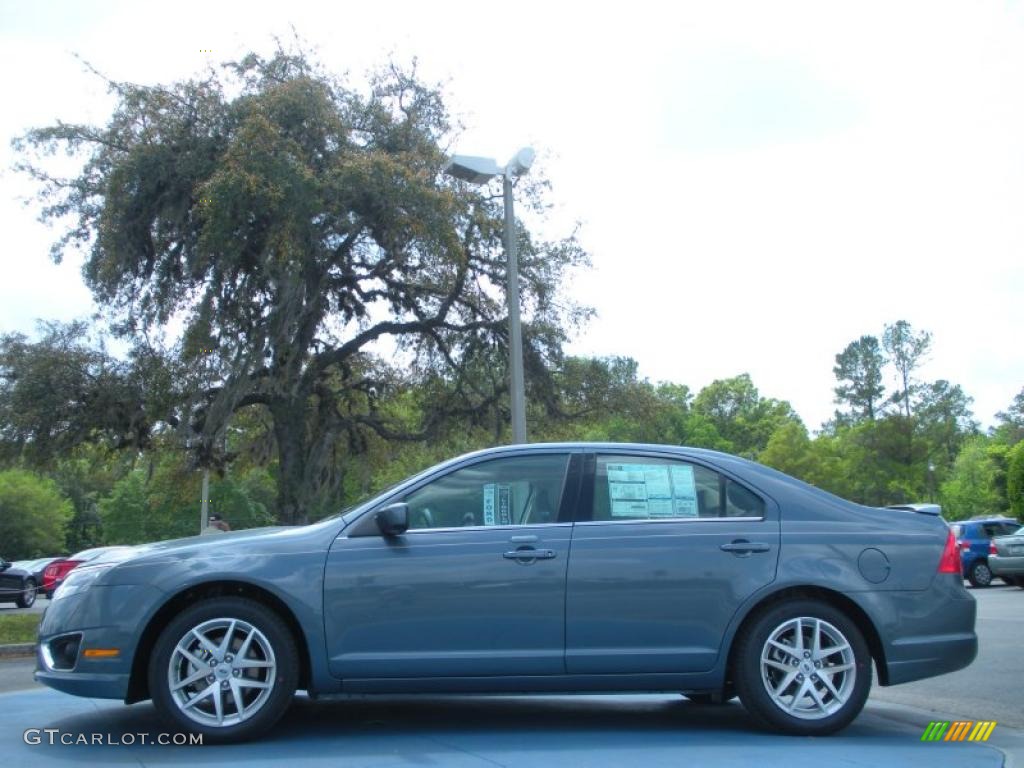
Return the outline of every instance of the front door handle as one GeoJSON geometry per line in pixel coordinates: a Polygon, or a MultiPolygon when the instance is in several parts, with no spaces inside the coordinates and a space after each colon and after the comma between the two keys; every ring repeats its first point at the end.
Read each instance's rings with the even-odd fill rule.
{"type": "Polygon", "coordinates": [[[511,551],[507,551],[503,553],[503,558],[507,559],[516,560],[521,562],[542,559],[552,559],[556,557],[556,552],[552,550],[541,550],[530,548],[524,548],[511,551]]]}
{"type": "Polygon", "coordinates": [[[725,552],[730,552],[740,556],[746,556],[752,553],[762,553],[770,551],[770,545],[765,543],[751,542],[744,540],[736,540],[732,542],[720,545],[720,549],[725,552]]]}

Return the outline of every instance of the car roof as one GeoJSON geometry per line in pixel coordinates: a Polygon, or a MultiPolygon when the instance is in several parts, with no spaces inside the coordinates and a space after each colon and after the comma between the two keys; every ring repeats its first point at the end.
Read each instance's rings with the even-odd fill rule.
{"type": "Polygon", "coordinates": [[[718,459],[737,460],[755,465],[755,463],[736,455],[710,449],[676,445],[645,443],[603,442],[590,442],[577,441],[571,442],[528,443],[496,446],[466,453],[451,459],[452,463],[479,456],[512,454],[539,450],[594,451],[633,451],[658,452],[718,459]]]}

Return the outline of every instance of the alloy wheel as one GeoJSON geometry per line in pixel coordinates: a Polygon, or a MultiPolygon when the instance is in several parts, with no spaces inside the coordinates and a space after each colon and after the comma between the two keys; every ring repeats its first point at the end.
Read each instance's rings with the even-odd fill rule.
{"type": "Polygon", "coordinates": [[[857,675],[854,651],[849,641],[836,626],[819,618],[809,617],[796,617],[782,622],[769,635],[762,649],[760,664],[762,682],[770,698],[784,713],[803,720],[817,720],[827,718],[843,708],[854,690],[857,675]]]}
{"type": "Polygon", "coordinates": [[[247,721],[265,705],[272,691],[277,673],[277,665],[272,646],[266,635],[249,622],[233,618],[214,618],[203,622],[192,628],[181,637],[171,654],[167,672],[167,681],[173,702],[186,717],[204,726],[227,727],[247,721]]]}

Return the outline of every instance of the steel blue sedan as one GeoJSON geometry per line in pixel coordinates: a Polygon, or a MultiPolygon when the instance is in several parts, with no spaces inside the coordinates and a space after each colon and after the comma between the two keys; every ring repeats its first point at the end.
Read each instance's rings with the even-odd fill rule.
{"type": "Polygon", "coordinates": [[[55,595],[40,625],[37,680],[67,693],[135,702],[149,698],[177,728],[202,733],[208,741],[241,739],[264,733],[282,716],[297,689],[320,694],[677,692],[699,700],[722,702],[738,695],[754,720],[775,731],[812,735],[830,734],[852,722],[866,702],[874,663],[881,685],[899,684],[964,668],[976,657],[975,602],[964,588],[954,536],[941,518],[925,510],[883,510],[850,503],[764,466],[719,452],[667,446],[611,444],[533,444],[475,452],[431,468],[345,513],[302,527],[262,529],[164,542],[124,551],[73,570],[55,595]]]}

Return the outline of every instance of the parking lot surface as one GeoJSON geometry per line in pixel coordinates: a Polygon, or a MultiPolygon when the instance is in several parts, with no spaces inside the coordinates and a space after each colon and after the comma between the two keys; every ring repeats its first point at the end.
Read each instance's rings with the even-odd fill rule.
{"type": "Polygon", "coordinates": [[[677,696],[495,697],[313,701],[300,696],[281,724],[259,742],[235,745],[176,746],[140,743],[144,737],[152,741],[168,730],[148,702],[135,705],[71,698],[46,689],[0,694],[0,708],[19,715],[0,719],[0,746],[4,766],[39,767],[78,765],[159,765],[220,766],[243,763],[249,768],[287,764],[293,768],[330,765],[375,768],[410,765],[467,767],[579,765],[584,766],[722,766],[785,765],[789,768],[829,765],[858,766],[928,766],[932,768],[1004,765],[1004,751],[1019,758],[1024,755],[1024,734],[997,727],[988,743],[921,743],[921,735],[932,715],[896,705],[871,704],[853,725],[837,736],[822,738],[787,737],[756,730],[741,705],[701,706],[677,696]],[[103,744],[62,743],[93,739],[99,733],[103,744]],[[58,729],[51,745],[46,729],[58,729]]]}

